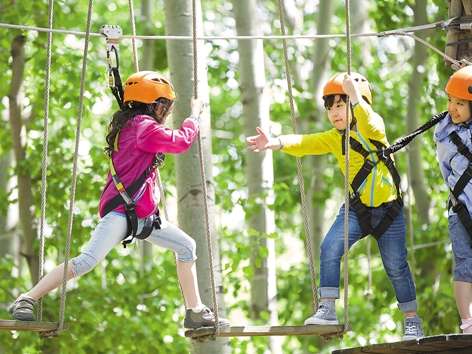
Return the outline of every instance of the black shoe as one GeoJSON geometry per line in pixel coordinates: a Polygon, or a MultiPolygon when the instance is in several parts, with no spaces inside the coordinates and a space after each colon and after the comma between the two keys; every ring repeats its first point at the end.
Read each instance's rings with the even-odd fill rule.
{"type": "MultiPolygon", "coordinates": [[[[200,312],[196,313],[193,310],[189,309],[186,310],[186,314],[184,322],[184,327],[187,328],[194,329],[202,327],[215,327],[215,316],[212,310],[205,306],[200,312]]],[[[230,325],[229,320],[222,318],[218,318],[218,327],[225,327],[230,325]]]]}
{"type": "Polygon", "coordinates": [[[30,297],[25,295],[21,295],[15,302],[10,305],[8,309],[10,313],[15,320],[26,321],[36,321],[35,314],[35,309],[37,301],[30,297]]]}

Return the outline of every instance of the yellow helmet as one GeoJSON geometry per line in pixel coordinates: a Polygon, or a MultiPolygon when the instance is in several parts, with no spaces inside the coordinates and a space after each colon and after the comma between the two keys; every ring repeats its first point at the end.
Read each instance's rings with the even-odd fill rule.
{"type": "Polygon", "coordinates": [[[129,76],[124,85],[124,103],[134,101],[149,104],[156,102],[160,98],[165,98],[172,101],[176,98],[174,89],[170,82],[155,72],[151,71],[140,71],[129,76]]]}
{"type": "MultiPolygon", "coordinates": [[[[344,76],[348,73],[342,72],[344,73],[337,73],[327,81],[323,89],[323,96],[334,95],[346,95],[343,89],[343,84],[344,76]]],[[[367,100],[369,104],[372,104],[372,94],[370,84],[367,79],[363,76],[355,72],[351,72],[351,77],[358,85],[361,95],[367,100]]]]}

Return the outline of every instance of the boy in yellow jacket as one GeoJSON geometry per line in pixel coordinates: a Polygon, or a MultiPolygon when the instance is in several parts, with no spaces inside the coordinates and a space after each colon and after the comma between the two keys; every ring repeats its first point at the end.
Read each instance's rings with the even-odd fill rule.
{"type": "MultiPolygon", "coordinates": [[[[399,186],[400,178],[392,159],[376,152],[388,145],[383,118],[371,109],[372,97],[369,83],[362,75],[355,73],[348,75],[344,73],[338,73],[325,84],[323,92],[324,105],[333,128],[327,131],[304,135],[282,135],[278,137],[269,137],[262,129],[257,128],[258,135],[246,138],[250,150],[257,152],[268,149],[281,151],[294,156],[317,155],[332,153],[336,157],[340,170],[345,173],[345,160],[344,153],[345,131],[348,120],[351,128],[349,176],[350,180],[349,247],[366,235],[373,235],[377,240],[384,267],[395,291],[399,309],[404,313],[405,317],[403,340],[414,339],[423,336],[421,321],[417,314],[416,291],[407,260],[407,254],[405,237],[406,231],[401,194],[399,186]],[[347,114],[347,96],[352,104],[352,114],[347,114]]],[[[320,266],[320,303],[316,313],[305,321],[305,325],[338,324],[335,308],[335,300],[339,298],[340,262],[344,252],[344,219],[345,211],[343,205],[321,245],[320,266]]]]}

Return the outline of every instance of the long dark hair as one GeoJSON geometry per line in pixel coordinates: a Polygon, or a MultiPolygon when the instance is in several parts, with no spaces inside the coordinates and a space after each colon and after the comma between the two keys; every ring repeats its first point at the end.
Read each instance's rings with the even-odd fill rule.
{"type": "Polygon", "coordinates": [[[156,115],[155,110],[155,103],[149,104],[134,102],[124,106],[119,110],[114,113],[111,121],[108,127],[108,133],[106,139],[107,145],[104,150],[108,156],[111,156],[114,148],[115,139],[120,130],[134,117],[138,115],[146,115],[150,116],[155,119],[158,123],[162,123],[161,119],[156,115]]]}

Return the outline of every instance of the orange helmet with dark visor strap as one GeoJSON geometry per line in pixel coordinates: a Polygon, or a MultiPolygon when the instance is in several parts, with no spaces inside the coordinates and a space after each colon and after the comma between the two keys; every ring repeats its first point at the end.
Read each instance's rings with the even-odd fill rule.
{"type": "Polygon", "coordinates": [[[472,65],[469,65],[462,68],[457,71],[451,75],[449,79],[445,88],[446,93],[451,96],[461,99],[465,100],[472,101],[472,65]]]}
{"type": "Polygon", "coordinates": [[[155,72],[151,71],[140,71],[129,76],[124,85],[124,103],[133,101],[148,104],[154,103],[160,98],[165,98],[172,101],[176,98],[174,89],[170,82],[155,72]]]}
{"type": "MultiPolygon", "coordinates": [[[[344,73],[337,73],[327,81],[323,89],[323,96],[336,95],[346,95],[343,89],[343,84],[344,76],[348,73],[342,72],[344,73]]],[[[352,72],[350,76],[357,84],[359,88],[361,95],[367,100],[369,104],[372,104],[372,94],[371,90],[370,85],[366,78],[358,73],[352,72]]]]}

